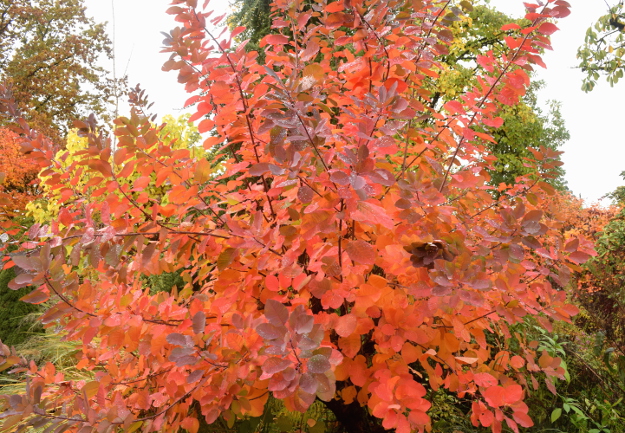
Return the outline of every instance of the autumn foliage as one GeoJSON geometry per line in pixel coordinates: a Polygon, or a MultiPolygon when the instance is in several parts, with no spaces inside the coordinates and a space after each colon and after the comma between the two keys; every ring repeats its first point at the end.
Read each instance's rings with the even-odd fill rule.
{"type": "Polygon", "coordinates": [[[462,11],[444,1],[321,0],[306,6],[277,0],[274,27],[282,32],[264,37],[265,65],[257,64],[256,54],[211,33],[209,23],[220,22],[191,0],[177,0],[168,11],[179,25],[166,37],[167,69],[176,71],[194,103],[200,132],[211,132],[204,149],[220,148],[223,161],[219,165],[162,141],[148,114],[144,94],[134,93],[131,116],[115,120],[115,148],[92,120],[76,123],[90,143],[62,170],[49,141],[22,125],[24,145],[44,168],[45,183],[59,195],[60,213],[49,225],[35,225],[12,262],[23,270],[11,287],[37,286],[24,300],[31,303],[56,302],[43,316],[43,323],[63,329],[67,339],[83,342],[77,367],[92,372],[93,381],[69,381],[52,365],[24,365],[6,350],[4,366],[29,377],[25,394],[1,397],[5,430],[18,425],[65,426],[72,431],[198,431],[199,421],[261,415],[270,393],[290,409],[304,411],[317,399],[324,402],[349,431],[359,431],[365,421],[404,433],[430,427],[428,391],[442,388],[472,401],[471,421],[500,433],[504,422],[512,430],[533,425],[524,400],[529,391],[564,375],[559,361],[519,334],[520,348],[500,344],[491,335],[509,336],[514,325],[530,314],[547,328],[552,320],[568,320],[577,312],[561,290],[571,274],[592,252],[590,241],[562,235],[560,208],[551,198],[555,190],[545,181],[559,163],[555,150],[533,150],[533,172],[495,194],[488,182],[494,159],[488,152],[489,131],[502,125],[501,104],[515,104],[530,84],[529,74],[557,28],[550,20],[568,15],[568,3],[562,0],[528,6],[527,27],[505,25],[507,52],[478,56],[476,85],[442,106],[428,108],[429,95],[422,83],[438,76],[438,61],[452,41],[447,25],[462,11]],[[151,296],[144,277],[178,271],[186,284],[151,296]]]}
{"type": "Polygon", "coordinates": [[[14,212],[19,211],[24,211],[26,204],[37,197],[38,193],[35,183],[39,170],[39,166],[27,156],[22,154],[20,146],[21,141],[19,136],[8,128],[0,128],[0,174],[0,206],[5,215],[10,216],[14,216],[14,212]]]}

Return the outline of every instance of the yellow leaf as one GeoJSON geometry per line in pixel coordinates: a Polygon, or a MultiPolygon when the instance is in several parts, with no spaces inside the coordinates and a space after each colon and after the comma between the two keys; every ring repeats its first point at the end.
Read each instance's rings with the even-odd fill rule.
{"type": "Polygon", "coordinates": [[[455,357],[456,360],[462,363],[468,364],[472,364],[478,361],[479,359],[480,358],[468,357],[455,357]]]}
{"type": "Polygon", "coordinates": [[[211,165],[209,161],[205,159],[201,159],[197,164],[195,170],[195,182],[202,184],[210,179],[211,171],[211,165]]]}
{"type": "Polygon", "coordinates": [[[84,391],[88,398],[92,398],[97,394],[99,386],[99,382],[97,381],[92,381],[85,384],[85,386],[81,389],[84,391]]]}

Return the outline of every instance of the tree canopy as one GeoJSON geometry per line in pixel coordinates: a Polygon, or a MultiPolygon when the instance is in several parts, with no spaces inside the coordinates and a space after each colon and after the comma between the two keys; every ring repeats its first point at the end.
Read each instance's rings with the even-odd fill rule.
{"type": "Polygon", "coordinates": [[[0,195],[0,208],[2,213],[9,216],[14,217],[16,212],[24,211],[27,203],[34,199],[38,196],[37,179],[40,168],[32,159],[22,154],[20,144],[20,137],[14,132],[7,128],[0,128],[0,195]]]}
{"type": "Polygon", "coordinates": [[[33,127],[60,141],[60,137],[71,127],[73,120],[93,112],[102,115],[110,111],[116,85],[107,75],[105,69],[99,66],[101,58],[110,58],[112,54],[110,41],[105,31],[104,24],[97,24],[93,19],[86,16],[84,0],[0,0],[0,80],[11,88],[19,108],[24,111],[24,116],[33,127]]]}
{"type": "Polygon", "coordinates": [[[600,17],[586,32],[584,43],[579,49],[577,55],[580,60],[579,66],[585,74],[581,89],[587,92],[592,90],[603,74],[610,85],[617,83],[623,76],[625,65],[624,59],[625,55],[625,13],[623,1],[619,1],[616,5],[609,7],[608,13],[600,17]]]}
{"type": "Polygon", "coordinates": [[[88,145],[63,163],[55,159],[55,144],[27,126],[8,97],[0,99],[25,141],[21,146],[44,168],[40,178],[58,198],[58,218],[32,227],[8,264],[23,270],[10,284],[12,290],[34,285],[25,302],[54,304],[41,319],[46,326],[58,328],[79,345],[76,368],[91,375],[90,380],[68,380],[54,364],[27,364],[3,345],[0,366],[28,377],[23,392],[0,396],[2,429],[41,427],[77,431],[198,431],[200,423],[261,416],[271,395],[293,411],[305,411],[315,404],[324,404],[348,432],[423,431],[431,426],[432,393],[440,389],[470,401],[470,423],[499,431],[534,425],[525,399],[542,384],[555,391],[555,380],[566,377],[561,358],[513,327],[530,318],[550,330],[552,320],[569,321],[577,312],[562,290],[573,272],[595,252],[584,235],[569,235],[561,230],[562,211],[550,181],[559,165],[559,152],[546,147],[530,148],[529,170],[509,185],[492,186],[494,132],[503,126],[505,107],[517,105],[530,85],[530,74],[556,27],[551,20],[568,15],[568,3],[562,0],[529,6],[525,22],[502,25],[506,35],[499,50],[476,54],[474,78],[453,97],[432,101],[433,91],[455,38],[451,26],[465,16],[463,10],[446,1],[321,0],[310,4],[276,0],[275,32],[260,39],[266,62],[207,29],[212,16],[192,0],[175,0],[169,11],[179,25],[166,36],[167,64],[192,96],[199,133],[211,132],[202,145],[223,155],[219,167],[187,148],[178,148],[161,135],[165,125],[153,125],[143,93],[131,94],[131,114],[115,120],[115,147],[93,118],[75,123],[88,145]],[[150,276],[177,273],[185,284],[167,291],[150,291],[150,276]]]}

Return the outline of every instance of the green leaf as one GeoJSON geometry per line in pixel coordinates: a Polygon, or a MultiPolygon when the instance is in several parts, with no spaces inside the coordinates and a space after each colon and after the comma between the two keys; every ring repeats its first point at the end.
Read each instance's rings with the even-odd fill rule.
{"type": "Polygon", "coordinates": [[[551,414],[551,422],[553,423],[560,418],[560,417],[562,413],[562,409],[561,408],[557,408],[553,410],[551,414]]]}

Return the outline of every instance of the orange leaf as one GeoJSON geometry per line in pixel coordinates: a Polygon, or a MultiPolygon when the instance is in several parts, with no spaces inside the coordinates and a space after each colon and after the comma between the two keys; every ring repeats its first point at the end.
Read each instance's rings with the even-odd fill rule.
{"type": "Polygon", "coordinates": [[[352,334],[345,337],[339,338],[339,347],[344,355],[349,358],[352,358],[357,355],[361,347],[361,336],[357,334],[352,334]]]}

